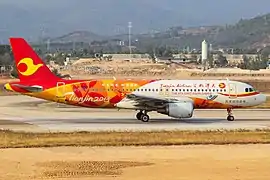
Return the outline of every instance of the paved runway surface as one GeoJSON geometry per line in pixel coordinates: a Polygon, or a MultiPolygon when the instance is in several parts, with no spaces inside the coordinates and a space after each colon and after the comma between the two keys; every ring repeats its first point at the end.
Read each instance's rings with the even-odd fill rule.
{"type": "Polygon", "coordinates": [[[45,101],[34,98],[23,96],[0,96],[0,128],[5,129],[32,131],[79,131],[83,130],[88,131],[113,130],[166,130],[179,129],[183,130],[190,129],[196,129],[200,130],[207,129],[237,129],[241,128],[250,129],[255,129],[270,128],[270,120],[269,116],[270,110],[256,109],[234,110],[234,115],[236,119],[234,122],[229,122],[225,119],[227,115],[226,110],[195,110],[193,118],[184,120],[174,119],[164,115],[158,114],[154,112],[149,113],[151,119],[147,124],[135,119],[136,111],[109,109],[98,109],[82,108],[70,106],[59,106],[55,103],[49,103],[45,101]]]}

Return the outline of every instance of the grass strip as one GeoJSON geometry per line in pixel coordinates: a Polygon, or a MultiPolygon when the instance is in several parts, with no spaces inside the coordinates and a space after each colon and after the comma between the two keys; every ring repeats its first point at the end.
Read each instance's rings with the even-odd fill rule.
{"type": "Polygon", "coordinates": [[[43,147],[72,146],[144,146],[167,145],[197,145],[212,144],[216,145],[231,144],[265,144],[270,143],[270,130],[243,130],[228,130],[206,131],[167,131],[145,132],[90,132],[44,133],[15,132],[8,130],[0,130],[0,148],[20,148],[43,147]]]}

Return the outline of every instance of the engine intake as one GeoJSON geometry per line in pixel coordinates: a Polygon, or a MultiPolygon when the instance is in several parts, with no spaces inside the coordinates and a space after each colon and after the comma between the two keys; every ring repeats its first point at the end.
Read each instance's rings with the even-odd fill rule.
{"type": "Polygon", "coordinates": [[[192,117],[193,113],[194,107],[192,102],[179,102],[175,103],[168,103],[164,108],[156,110],[158,111],[156,112],[167,115],[171,117],[178,118],[188,118],[192,117]]]}

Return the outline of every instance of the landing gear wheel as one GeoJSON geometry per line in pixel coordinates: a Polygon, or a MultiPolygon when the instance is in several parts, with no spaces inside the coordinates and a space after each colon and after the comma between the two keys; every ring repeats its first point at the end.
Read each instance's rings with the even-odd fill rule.
{"type": "Polygon", "coordinates": [[[147,114],[142,114],[140,118],[141,121],[144,122],[148,122],[150,118],[149,117],[147,114]]]}
{"type": "Polygon", "coordinates": [[[227,120],[230,121],[234,121],[234,116],[232,114],[232,108],[227,108],[227,114],[228,112],[227,120]]]}
{"type": "Polygon", "coordinates": [[[144,114],[142,112],[138,112],[136,115],[136,118],[139,120],[141,120],[141,116],[144,114]]]}
{"type": "Polygon", "coordinates": [[[228,121],[234,121],[234,116],[230,116],[230,114],[227,118],[228,121]]]}

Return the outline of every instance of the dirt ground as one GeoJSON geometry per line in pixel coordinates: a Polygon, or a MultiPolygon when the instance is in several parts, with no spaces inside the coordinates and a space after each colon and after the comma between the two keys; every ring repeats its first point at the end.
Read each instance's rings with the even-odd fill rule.
{"type": "Polygon", "coordinates": [[[0,179],[10,180],[11,179],[17,180],[32,179],[70,179],[74,180],[79,179],[83,179],[108,180],[112,179],[123,180],[155,180],[153,179],[168,180],[229,180],[268,180],[270,176],[270,158],[269,154],[270,150],[270,145],[232,145],[228,146],[188,146],[166,147],[97,147],[93,148],[83,147],[36,148],[30,149],[2,149],[0,152],[0,179]]]}

